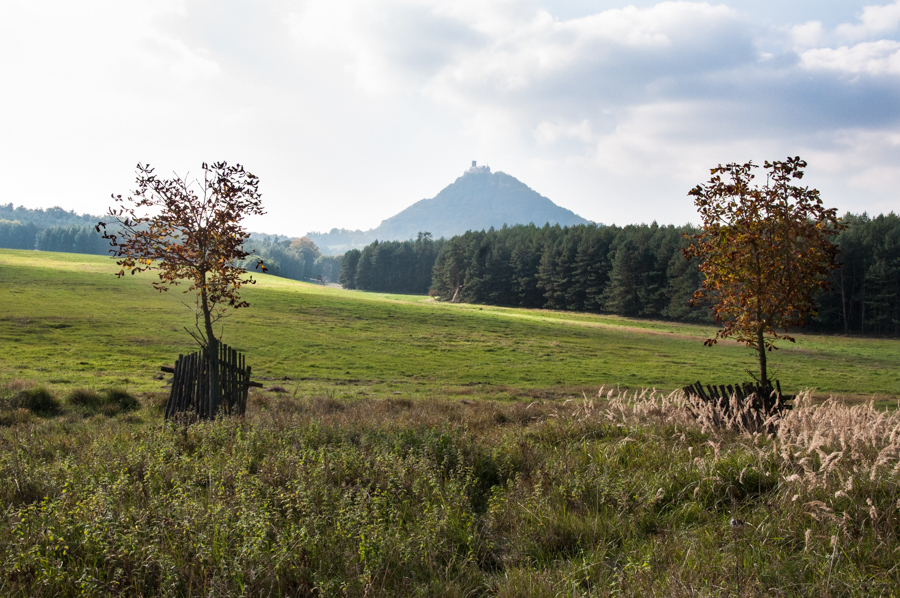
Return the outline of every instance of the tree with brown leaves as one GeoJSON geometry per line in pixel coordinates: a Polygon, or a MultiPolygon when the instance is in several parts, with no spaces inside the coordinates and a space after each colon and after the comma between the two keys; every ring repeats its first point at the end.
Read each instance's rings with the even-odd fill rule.
{"type": "Polygon", "coordinates": [[[716,320],[723,328],[704,344],[712,346],[720,339],[732,337],[757,351],[759,363],[759,384],[771,387],[765,353],[773,350],[778,339],[795,342],[788,332],[790,327],[804,326],[806,315],[814,313],[816,291],[827,286],[827,277],[834,267],[838,249],[830,238],[845,227],[837,220],[836,209],[824,209],[818,190],[796,185],[808,163],[797,157],[765,163],[766,183],[761,187],[752,184],[754,163],[720,165],[711,170],[712,177],[708,183],[699,185],[690,191],[703,221],[701,233],[691,236],[693,243],[683,250],[686,258],[698,257],[704,278],[701,289],[695,293],[692,304],[710,303],[716,320]]]}
{"type": "MultiPolygon", "coordinates": [[[[239,165],[229,166],[225,161],[209,165],[202,163],[203,178],[191,182],[187,177],[159,178],[150,165],[137,164],[137,188],[131,197],[112,196],[118,207],[111,207],[108,214],[117,222],[107,230],[107,223],[101,222],[96,227],[110,243],[120,269],[118,276],[146,271],[158,271],[159,280],[152,283],[162,293],[186,280],[189,286],[184,293],[196,292],[196,330],[187,330],[214,360],[218,354],[218,341],[213,328],[214,324],[227,313],[228,308],[238,309],[249,305],[240,295],[241,286],[255,282],[244,269],[234,265],[250,255],[243,247],[249,235],[240,223],[245,216],[264,214],[258,189],[259,179],[239,165]]],[[[212,379],[209,392],[218,392],[217,380],[212,379]]],[[[210,367],[211,376],[215,377],[216,367],[210,367]]],[[[260,260],[256,266],[265,268],[260,260]]]]}

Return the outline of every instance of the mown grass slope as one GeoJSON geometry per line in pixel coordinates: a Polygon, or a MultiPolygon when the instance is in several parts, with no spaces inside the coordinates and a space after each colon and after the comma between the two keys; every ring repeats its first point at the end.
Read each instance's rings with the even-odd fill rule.
{"type": "MultiPolygon", "coordinates": [[[[708,327],[594,315],[437,303],[423,297],[350,292],[261,275],[258,284],[245,290],[252,307],[236,312],[219,326],[227,343],[247,353],[255,377],[299,394],[325,386],[336,396],[402,395],[413,397],[472,395],[504,399],[539,396],[565,396],[611,384],[629,388],[654,387],[670,391],[689,382],[730,383],[748,379],[755,362],[751,350],[728,342],[709,349],[701,343],[715,331],[708,327]]],[[[116,267],[109,258],[81,255],[0,250],[0,377],[34,380],[56,388],[123,386],[138,391],[160,390],[159,366],[172,363],[179,353],[196,350],[184,328],[193,326],[192,297],[173,290],[163,295],[150,288],[151,274],[115,278],[116,267]]],[[[891,400],[900,395],[900,341],[799,334],[797,344],[781,343],[782,349],[771,354],[771,370],[790,391],[810,387],[822,393],[891,400]]]]}

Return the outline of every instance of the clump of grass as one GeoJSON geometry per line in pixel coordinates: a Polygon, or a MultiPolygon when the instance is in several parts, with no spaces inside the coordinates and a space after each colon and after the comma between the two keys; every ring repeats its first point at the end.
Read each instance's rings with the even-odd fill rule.
{"type": "Polygon", "coordinates": [[[88,413],[101,413],[107,416],[111,416],[140,408],[140,403],[132,394],[120,389],[107,389],[100,391],[89,389],[75,389],[66,398],[66,402],[70,405],[78,407],[88,413]]]}
{"type": "MultiPolygon", "coordinates": [[[[11,380],[0,391],[0,412],[5,412],[6,419],[10,417],[10,412],[24,411],[39,416],[46,417],[58,415],[62,410],[62,406],[55,396],[46,388],[42,386],[33,386],[21,380],[11,380]]],[[[12,416],[13,421],[22,419],[22,413],[12,416]]]]}

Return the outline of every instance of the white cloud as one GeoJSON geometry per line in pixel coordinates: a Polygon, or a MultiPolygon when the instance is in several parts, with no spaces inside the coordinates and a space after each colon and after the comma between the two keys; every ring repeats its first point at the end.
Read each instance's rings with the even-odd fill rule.
{"type": "Polygon", "coordinates": [[[837,48],[823,48],[808,50],[802,54],[802,64],[805,68],[829,70],[852,74],[883,75],[893,75],[900,74],[900,42],[889,40],[880,40],[873,42],[863,42],[850,47],[844,46],[837,48]]]}
{"type": "Polygon", "coordinates": [[[885,34],[896,30],[900,24],[900,0],[888,5],[871,5],[864,8],[858,23],[851,24],[847,23],[839,25],[835,30],[839,38],[850,41],[862,40],[875,35],[885,34]]]}
{"type": "Polygon", "coordinates": [[[823,42],[825,35],[823,24],[819,21],[811,21],[804,23],[793,26],[789,31],[789,34],[795,48],[802,50],[818,46],[823,42]]]}

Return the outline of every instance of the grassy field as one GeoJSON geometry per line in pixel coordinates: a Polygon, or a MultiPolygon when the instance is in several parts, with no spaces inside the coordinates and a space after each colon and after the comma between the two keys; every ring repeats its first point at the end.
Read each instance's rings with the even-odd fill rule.
{"type": "MultiPolygon", "coordinates": [[[[606,385],[671,390],[697,380],[707,383],[731,383],[748,379],[747,370],[755,367],[752,351],[728,342],[709,349],[701,341],[714,333],[709,327],[595,315],[437,303],[425,297],[348,292],[261,275],[258,283],[244,294],[252,305],[224,320],[224,341],[247,353],[255,377],[269,384],[278,384],[297,395],[325,389],[337,398],[401,395],[411,397],[477,396],[503,400],[547,396],[573,396],[606,385]]],[[[159,367],[194,349],[184,327],[194,325],[190,296],[176,292],[160,294],[151,289],[151,275],[115,279],[115,266],[107,257],[0,250],[0,344],[0,379],[19,378],[38,381],[61,393],[69,388],[118,386],[137,391],[161,390],[159,367]]],[[[900,341],[800,334],[796,344],[782,343],[782,349],[771,354],[770,371],[791,391],[814,387],[821,396],[836,395],[893,404],[900,394],[900,341]]]]}
{"type": "Polygon", "coordinates": [[[265,276],[246,294],[253,306],[226,320],[225,341],[244,351],[266,388],[252,391],[246,418],[225,418],[189,426],[161,418],[167,393],[158,367],[193,349],[183,328],[194,321],[180,294],[155,294],[146,276],[116,280],[110,260],[95,257],[0,250],[0,545],[0,596],[420,596],[513,598],[639,596],[900,596],[900,410],[883,410],[900,395],[898,341],[800,335],[797,344],[773,355],[777,375],[791,390],[815,386],[820,396],[804,393],[776,428],[711,425],[716,414],[682,396],[621,389],[651,387],[669,390],[693,380],[730,382],[743,379],[753,354],[739,346],[702,347],[710,328],[578,314],[439,304],[425,298],[345,292],[265,276]]]}
{"type": "Polygon", "coordinates": [[[710,427],[704,417],[693,418],[682,398],[610,394],[579,401],[507,402],[401,398],[340,400],[315,395],[292,398],[270,392],[253,393],[247,419],[225,419],[189,426],[162,422],[159,408],[165,395],[144,395],[138,410],[122,398],[69,395],[51,416],[48,402],[21,402],[40,393],[16,383],[0,388],[0,405],[18,402],[17,421],[0,427],[0,595],[29,597],[106,596],[386,596],[501,597],[900,596],[900,412],[805,399],[781,422],[776,436],[749,429],[710,427]]]}

